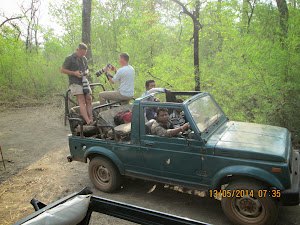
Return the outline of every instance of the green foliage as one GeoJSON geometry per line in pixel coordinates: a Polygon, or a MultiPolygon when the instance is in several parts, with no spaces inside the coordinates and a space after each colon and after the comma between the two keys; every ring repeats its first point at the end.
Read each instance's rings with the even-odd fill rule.
{"type": "MultiPolygon", "coordinates": [[[[292,133],[295,147],[300,145],[300,133],[297,129],[300,125],[299,101],[300,83],[300,17],[299,8],[289,5],[288,33],[282,37],[279,21],[279,13],[276,5],[262,1],[249,1],[254,8],[252,13],[249,5],[242,5],[242,1],[232,0],[201,2],[199,22],[204,26],[199,33],[200,78],[201,90],[211,92],[220,104],[227,115],[233,120],[263,123],[287,127],[292,133]]],[[[91,44],[94,64],[89,67],[95,71],[101,69],[108,63],[118,66],[118,55],[122,52],[128,52],[131,57],[130,63],[136,69],[135,97],[139,97],[144,91],[145,80],[155,79],[158,86],[164,87],[174,90],[194,90],[193,47],[193,24],[191,18],[181,12],[182,8],[170,0],[141,0],[112,0],[110,1],[92,1],[91,44]]],[[[81,20],[82,0],[67,0],[61,5],[53,5],[50,9],[53,16],[64,29],[64,33],[58,37],[52,30],[45,30],[43,45],[38,54],[25,53],[23,42],[17,39],[18,35],[4,25],[1,29],[0,51],[2,56],[0,60],[0,70],[1,100],[6,101],[16,101],[21,98],[36,99],[48,98],[55,94],[63,94],[68,86],[67,76],[60,73],[60,68],[66,56],[72,53],[81,39],[81,20]]],[[[110,86],[103,77],[98,78],[94,77],[94,81],[104,83],[106,89],[110,91],[110,86]]],[[[193,11],[193,1],[188,1],[187,10],[193,11]]]]}
{"type": "Polygon", "coordinates": [[[0,58],[0,86],[1,90],[0,95],[2,102],[23,102],[38,101],[52,97],[56,93],[63,91],[68,87],[65,84],[65,80],[59,73],[61,61],[57,59],[57,54],[63,49],[55,40],[45,43],[42,54],[30,53],[26,53],[25,48],[25,42],[16,39],[13,37],[0,39],[0,53],[5,56],[0,58]]]}
{"type": "Polygon", "coordinates": [[[53,17],[55,17],[57,21],[57,23],[63,27],[64,27],[65,31],[65,35],[62,35],[62,37],[64,44],[70,47],[74,47],[75,43],[75,47],[80,41],[81,43],[81,36],[82,30],[81,26],[82,20],[81,15],[82,17],[82,1],[78,0],[66,0],[64,1],[63,1],[62,5],[58,7],[57,5],[50,5],[50,9],[49,9],[52,13],[53,17]]]}

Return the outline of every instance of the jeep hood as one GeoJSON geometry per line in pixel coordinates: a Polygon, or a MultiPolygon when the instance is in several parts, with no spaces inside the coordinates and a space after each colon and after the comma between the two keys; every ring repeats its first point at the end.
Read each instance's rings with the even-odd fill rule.
{"type": "Polygon", "coordinates": [[[238,158],[243,158],[248,159],[269,161],[286,162],[288,155],[288,150],[290,143],[290,135],[287,129],[281,127],[249,123],[231,121],[227,123],[221,128],[209,139],[208,144],[210,145],[214,145],[214,151],[215,155],[220,156],[238,158]]]}

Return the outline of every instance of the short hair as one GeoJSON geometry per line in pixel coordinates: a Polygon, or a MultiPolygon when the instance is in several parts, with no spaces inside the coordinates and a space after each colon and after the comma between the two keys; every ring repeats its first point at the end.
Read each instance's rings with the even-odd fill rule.
{"type": "Polygon", "coordinates": [[[161,111],[166,112],[168,113],[168,109],[166,108],[158,108],[156,111],[158,117],[159,115],[159,114],[161,111]]]}
{"type": "Polygon", "coordinates": [[[128,53],[124,52],[125,53],[121,53],[119,56],[125,60],[127,62],[129,62],[130,57],[128,53]]]}
{"type": "Polygon", "coordinates": [[[85,43],[81,43],[78,45],[78,49],[81,50],[83,49],[86,50],[88,49],[87,45],[85,43]]]}
{"type": "Polygon", "coordinates": [[[156,82],[153,80],[147,80],[145,84],[146,88],[149,87],[150,83],[156,82]]]}

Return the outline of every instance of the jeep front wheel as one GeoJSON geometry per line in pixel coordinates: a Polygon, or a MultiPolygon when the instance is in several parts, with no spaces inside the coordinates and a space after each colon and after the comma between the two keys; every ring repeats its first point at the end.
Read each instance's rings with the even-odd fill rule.
{"type": "Polygon", "coordinates": [[[221,205],[222,203],[222,208],[227,217],[235,224],[244,225],[259,225],[274,224],[277,218],[278,213],[278,209],[276,201],[271,197],[267,194],[263,196],[258,193],[268,193],[268,189],[259,183],[255,182],[243,181],[240,181],[229,184],[223,192],[226,196],[222,196],[221,205]]]}
{"type": "Polygon", "coordinates": [[[109,160],[105,158],[101,157],[95,157],[90,161],[89,166],[89,175],[92,182],[96,188],[104,192],[112,192],[119,188],[120,187],[121,177],[119,172],[115,165],[109,160]]]}

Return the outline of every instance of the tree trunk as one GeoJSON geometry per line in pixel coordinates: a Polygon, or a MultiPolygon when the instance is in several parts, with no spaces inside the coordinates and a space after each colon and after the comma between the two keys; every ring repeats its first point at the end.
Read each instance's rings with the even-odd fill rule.
{"type": "Polygon", "coordinates": [[[32,0],[31,5],[30,15],[27,28],[26,42],[25,43],[27,53],[28,51],[31,52],[31,50],[32,42],[31,44],[32,38],[32,34],[31,36],[33,22],[34,18],[33,17],[35,8],[34,10],[34,3],[32,0]]]}
{"type": "Polygon", "coordinates": [[[242,15],[242,30],[241,28],[242,34],[247,33],[249,32],[251,20],[254,14],[254,10],[256,5],[256,1],[253,1],[252,5],[250,1],[251,0],[243,0],[242,15]]]}
{"type": "Polygon", "coordinates": [[[84,43],[88,46],[88,50],[86,54],[89,64],[93,64],[92,58],[91,41],[91,8],[92,0],[83,0],[82,17],[82,42],[84,43]]]}
{"type": "Polygon", "coordinates": [[[287,5],[286,0],[276,0],[277,5],[280,15],[280,24],[282,32],[281,36],[282,35],[284,38],[287,34],[288,30],[288,22],[289,14],[287,5]]]}
{"type": "Polygon", "coordinates": [[[201,25],[199,21],[200,1],[198,0],[195,1],[194,6],[195,10],[192,13],[188,11],[184,4],[177,0],[171,0],[181,6],[183,10],[183,14],[184,13],[189,16],[193,20],[194,28],[193,34],[194,44],[194,69],[195,87],[195,91],[200,91],[200,80],[199,53],[199,30],[201,30],[203,26],[201,25]]]}
{"type": "Polygon", "coordinates": [[[38,33],[37,29],[38,23],[38,17],[36,13],[37,13],[41,4],[40,0],[31,0],[31,5],[30,9],[25,12],[24,13],[24,14],[29,11],[30,11],[30,16],[28,19],[28,23],[26,39],[25,45],[26,47],[26,51],[32,52],[33,46],[33,40],[35,40],[35,47],[38,54],[38,43],[37,39],[38,33]],[[33,33],[34,31],[34,35],[33,33]]]}
{"type": "MultiPolygon", "coordinates": [[[[222,10],[221,12],[222,8],[222,0],[218,0],[217,7],[217,22],[220,26],[221,24],[221,16],[222,10]]],[[[218,40],[219,42],[218,47],[218,51],[221,52],[222,52],[223,40],[221,29],[218,32],[218,40]]]]}
{"type": "Polygon", "coordinates": [[[38,53],[38,49],[39,45],[38,40],[38,31],[37,27],[39,24],[39,20],[37,17],[36,22],[36,27],[34,29],[35,35],[34,33],[35,37],[34,35],[35,41],[35,45],[37,55],[38,53]]]}
{"type": "Polygon", "coordinates": [[[247,0],[243,0],[242,11],[242,27],[241,29],[242,33],[246,33],[244,32],[247,31],[248,25],[248,2],[247,0]]]}
{"type": "Polygon", "coordinates": [[[200,91],[200,74],[199,55],[199,32],[200,28],[199,19],[200,1],[196,1],[195,10],[193,13],[194,17],[193,19],[194,29],[193,40],[194,38],[194,68],[195,86],[195,91],[200,91]]]}

